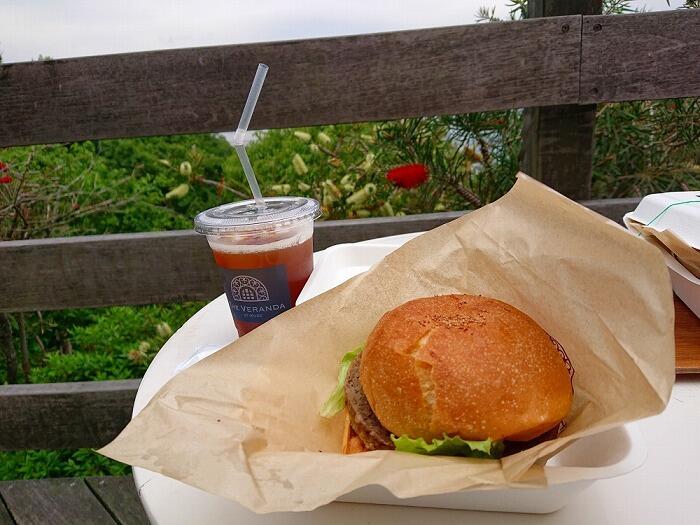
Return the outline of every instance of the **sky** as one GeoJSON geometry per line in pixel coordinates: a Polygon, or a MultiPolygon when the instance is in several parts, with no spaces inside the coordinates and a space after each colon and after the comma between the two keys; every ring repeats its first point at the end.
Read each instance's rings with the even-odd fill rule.
{"type": "MultiPolygon", "coordinates": [[[[455,25],[474,23],[479,6],[495,8],[496,16],[508,18],[507,0],[0,0],[0,53],[5,63],[34,60],[40,55],[60,58],[173,48],[283,40],[455,25]]],[[[632,5],[649,10],[669,9],[665,0],[637,0],[632,5]]],[[[681,4],[681,0],[671,0],[672,9],[681,4]]]]}

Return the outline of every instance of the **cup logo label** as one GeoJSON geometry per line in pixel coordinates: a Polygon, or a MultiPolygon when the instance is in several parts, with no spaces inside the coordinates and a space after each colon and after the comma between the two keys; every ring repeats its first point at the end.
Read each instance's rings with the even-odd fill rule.
{"type": "Polygon", "coordinates": [[[244,302],[258,302],[269,301],[269,294],[263,282],[253,277],[246,275],[240,275],[231,280],[231,293],[234,300],[244,302]]]}
{"type": "Polygon", "coordinates": [[[291,308],[291,304],[286,265],[278,265],[273,267],[236,270],[236,269],[221,268],[224,280],[224,287],[233,317],[239,321],[255,323],[262,323],[291,308]]]}

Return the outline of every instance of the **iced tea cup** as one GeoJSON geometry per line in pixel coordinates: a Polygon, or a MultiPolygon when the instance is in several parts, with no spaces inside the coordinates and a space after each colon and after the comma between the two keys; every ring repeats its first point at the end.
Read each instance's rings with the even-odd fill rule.
{"type": "Polygon", "coordinates": [[[298,297],[313,269],[313,221],[320,216],[320,207],[317,200],[301,197],[265,198],[265,208],[258,207],[254,200],[250,200],[227,204],[204,211],[195,217],[195,231],[206,235],[216,263],[221,271],[224,287],[236,328],[241,336],[294,306],[298,297]]]}

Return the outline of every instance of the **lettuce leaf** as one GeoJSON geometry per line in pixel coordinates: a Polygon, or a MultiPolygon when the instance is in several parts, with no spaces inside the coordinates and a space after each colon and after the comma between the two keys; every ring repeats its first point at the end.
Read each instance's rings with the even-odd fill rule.
{"type": "Polygon", "coordinates": [[[397,451],[407,452],[428,455],[458,456],[465,457],[498,459],[502,456],[504,448],[503,442],[489,439],[482,441],[470,441],[464,440],[458,436],[452,437],[445,435],[443,439],[433,439],[431,443],[426,442],[425,438],[411,438],[405,435],[398,437],[391,435],[391,438],[395,446],[397,451]]]}
{"type": "Polygon", "coordinates": [[[352,363],[363,350],[363,344],[348,352],[342,357],[338,377],[338,382],[335,388],[327,400],[322,406],[320,410],[320,415],[325,418],[330,418],[343,410],[345,406],[345,381],[349,368],[352,363]]]}

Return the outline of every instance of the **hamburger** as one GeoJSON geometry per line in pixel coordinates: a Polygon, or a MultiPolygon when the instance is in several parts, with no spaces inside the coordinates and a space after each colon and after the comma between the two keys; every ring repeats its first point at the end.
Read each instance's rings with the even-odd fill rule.
{"type": "Polygon", "coordinates": [[[532,319],[517,308],[496,299],[470,295],[443,295],[411,300],[386,313],[375,326],[364,346],[347,353],[342,359],[338,386],[321,410],[322,416],[329,417],[346,410],[343,453],[388,449],[419,453],[494,458],[526,448],[538,442],[555,437],[572,404],[573,390],[567,358],[556,341],[532,319]]]}

